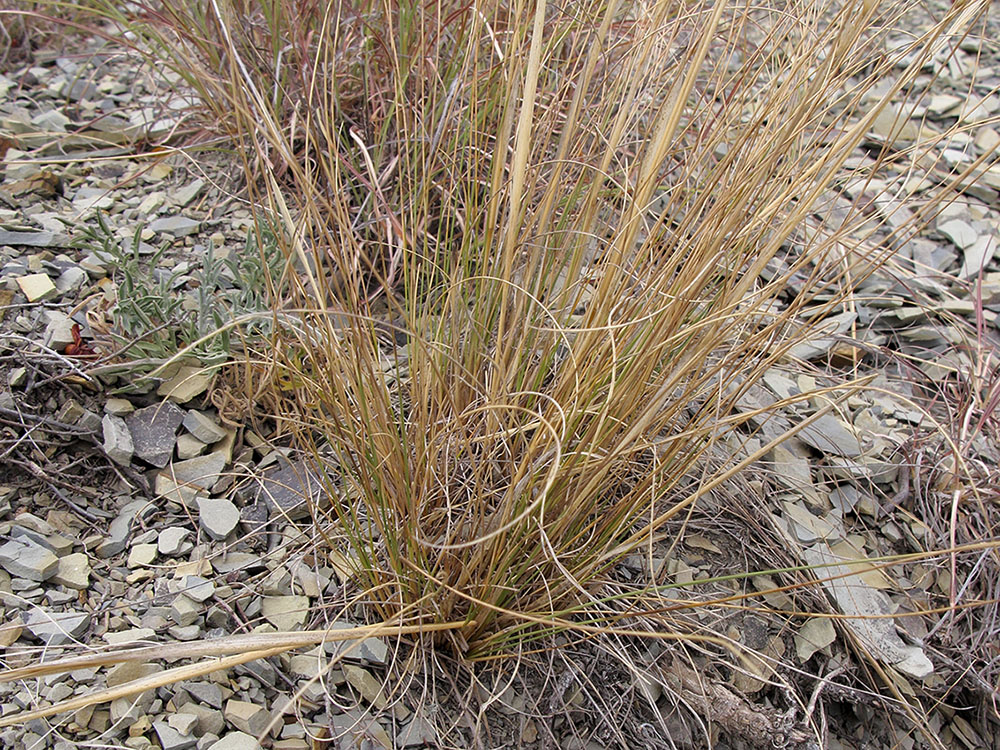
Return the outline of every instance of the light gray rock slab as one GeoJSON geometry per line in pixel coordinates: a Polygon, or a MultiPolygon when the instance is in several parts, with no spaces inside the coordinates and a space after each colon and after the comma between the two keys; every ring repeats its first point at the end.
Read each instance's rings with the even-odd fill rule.
{"type": "Polygon", "coordinates": [[[46,581],[54,575],[58,568],[58,559],[49,549],[26,541],[12,540],[0,546],[0,566],[13,577],[26,579],[38,582],[46,581]]]}
{"type": "Polygon", "coordinates": [[[221,687],[217,683],[201,681],[194,682],[185,682],[180,684],[179,687],[185,690],[190,695],[199,702],[216,709],[221,709],[223,704],[223,696],[221,687]]]}
{"type": "Polygon", "coordinates": [[[199,526],[214,540],[223,540],[235,529],[240,520],[240,511],[229,499],[214,499],[198,497],[199,526]]]}
{"type": "Polygon", "coordinates": [[[177,215],[160,218],[150,223],[148,227],[151,231],[159,233],[166,233],[178,238],[188,236],[197,232],[200,228],[201,222],[182,216],[177,215]]]}
{"type": "Polygon", "coordinates": [[[209,454],[181,461],[176,461],[159,473],[176,483],[207,490],[217,482],[226,464],[226,459],[224,455],[219,453],[209,453],[209,454]]]}
{"type": "Polygon", "coordinates": [[[848,457],[856,457],[862,454],[862,447],[858,436],[848,428],[841,420],[830,414],[826,414],[797,432],[797,438],[822,453],[848,457]]]}
{"type": "Polygon", "coordinates": [[[224,716],[229,723],[237,729],[254,737],[260,736],[271,721],[271,715],[267,709],[255,703],[236,700],[228,700],[224,709],[224,716]]]}
{"type": "Polygon", "coordinates": [[[202,603],[211,598],[215,591],[215,586],[212,581],[201,576],[191,575],[181,578],[181,590],[184,595],[199,603],[202,603]]]}
{"type": "Polygon", "coordinates": [[[227,733],[227,734],[209,747],[208,750],[261,750],[261,745],[255,737],[242,731],[236,731],[227,733]]]}
{"type": "Polygon", "coordinates": [[[395,743],[396,748],[427,747],[433,747],[437,745],[437,732],[431,724],[419,714],[415,714],[411,720],[397,736],[395,743]]]}
{"type": "Polygon", "coordinates": [[[997,237],[993,234],[983,234],[977,238],[975,242],[965,249],[963,263],[959,273],[959,278],[971,278],[980,273],[993,260],[997,247],[997,237]]]}
{"type": "Polygon", "coordinates": [[[104,415],[101,422],[104,436],[103,448],[107,456],[118,465],[129,466],[134,452],[134,446],[131,433],[124,419],[109,413],[104,415]]]}
{"type": "Polygon", "coordinates": [[[186,414],[182,425],[195,437],[206,444],[211,444],[219,441],[226,437],[226,432],[213,418],[199,411],[191,410],[186,414]]]}
{"type": "Polygon", "coordinates": [[[175,729],[168,723],[164,721],[157,721],[153,723],[153,728],[157,735],[162,750],[186,750],[197,745],[197,738],[191,735],[183,735],[175,729]]]}
{"type": "Polygon", "coordinates": [[[83,637],[87,632],[91,623],[91,614],[69,610],[49,613],[37,609],[29,614],[25,625],[28,631],[36,638],[50,646],[61,645],[73,642],[83,637]]]}
{"type": "Polygon", "coordinates": [[[0,245],[22,246],[29,247],[67,247],[70,243],[69,237],[63,234],[47,231],[11,231],[0,229],[0,245]]]}
{"type": "Polygon", "coordinates": [[[109,526],[107,536],[104,542],[99,545],[96,551],[97,556],[105,559],[121,553],[125,548],[132,524],[137,516],[145,516],[156,508],[146,500],[135,500],[126,504],[109,526]]]}
{"type": "Polygon", "coordinates": [[[967,222],[960,219],[953,219],[946,222],[937,228],[938,232],[946,237],[957,247],[963,250],[973,245],[978,238],[978,234],[974,228],[967,222]]]}
{"type": "Polygon", "coordinates": [[[126,418],[126,422],[132,437],[136,456],[154,466],[161,468],[167,465],[172,455],[176,440],[176,434],[184,418],[183,410],[171,402],[166,401],[137,410],[126,418]]]}
{"type": "Polygon", "coordinates": [[[75,342],[73,331],[75,324],[73,320],[63,313],[56,311],[48,311],[49,319],[44,334],[44,344],[57,352],[63,352],[71,344],[75,342]]]}
{"type": "Polygon", "coordinates": [[[187,538],[190,533],[189,530],[178,526],[172,526],[162,530],[159,534],[157,542],[159,554],[167,556],[172,556],[180,554],[187,538]]]}
{"type": "Polygon", "coordinates": [[[73,553],[58,558],[57,572],[49,579],[54,583],[79,591],[88,589],[91,570],[88,554],[82,553],[73,553]]]}

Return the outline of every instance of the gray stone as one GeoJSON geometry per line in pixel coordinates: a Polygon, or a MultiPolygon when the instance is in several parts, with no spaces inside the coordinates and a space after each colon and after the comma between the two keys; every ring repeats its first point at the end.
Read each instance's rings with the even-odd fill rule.
{"type": "Polygon", "coordinates": [[[67,347],[75,342],[73,331],[75,324],[73,320],[63,313],[56,311],[48,311],[47,314],[49,319],[44,334],[44,341],[45,345],[56,351],[61,352],[65,351],[67,347]]]}
{"type": "Polygon", "coordinates": [[[221,687],[217,683],[200,681],[198,682],[187,682],[183,683],[179,686],[199,702],[220,710],[223,704],[223,696],[221,687]]]}
{"type": "Polygon", "coordinates": [[[203,455],[207,448],[207,444],[188,433],[183,433],[177,437],[176,448],[177,458],[181,460],[186,460],[203,455]]]}
{"type": "Polygon", "coordinates": [[[164,396],[173,402],[180,404],[186,403],[202,393],[208,388],[214,376],[214,372],[205,368],[190,366],[183,366],[174,375],[160,384],[157,391],[158,395],[164,396]]]}
{"type": "Polygon", "coordinates": [[[63,645],[78,640],[85,635],[91,625],[91,614],[69,610],[51,613],[35,610],[28,615],[26,627],[33,636],[49,646],[63,645]]]}
{"type": "Polygon", "coordinates": [[[226,464],[226,457],[220,453],[211,453],[182,461],[176,461],[159,473],[177,484],[191,486],[206,490],[212,487],[218,480],[226,464]]]}
{"type": "Polygon", "coordinates": [[[136,411],[127,418],[126,422],[132,437],[136,456],[154,466],[162,468],[170,461],[176,440],[176,434],[184,418],[184,411],[171,402],[165,401],[160,404],[152,405],[136,411]]]}
{"type": "Polygon", "coordinates": [[[293,520],[304,518],[309,515],[308,497],[315,505],[322,496],[323,488],[318,476],[302,462],[290,463],[282,459],[276,471],[266,473],[260,481],[256,499],[266,501],[273,517],[286,515],[293,520]]]}
{"type": "Polygon", "coordinates": [[[270,713],[263,707],[254,703],[235,700],[228,700],[224,710],[224,716],[229,723],[237,729],[254,737],[259,737],[271,721],[270,713]]]}
{"type": "Polygon", "coordinates": [[[201,576],[190,575],[184,577],[181,581],[181,591],[184,595],[197,602],[202,603],[211,598],[215,591],[215,586],[212,581],[201,576]]]}
{"type": "Polygon", "coordinates": [[[182,709],[179,713],[172,714],[167,717],[167,723],[174,729],[182,735],[189,735],[193,733],[197,726],[199,719],[197,715],[190,713],[185,713],[182,709]]]}
{"type": "Polygon", "coordinates": [[[58,558],[58,565],[56,573],[51,578],[51,582],[76,590],[87,590],[89,586],[89,578],[91,570],[88,555],[81,553],[73,553],[58,558]]]}
{"type": "Polygon", "coordinates": [[[305,596],[292,595],[288,596],[269,596],[263,597],[261,605],[261,615],[280,631],[291,631],[304,625],[309,614],[310,599],[305,596]]]}
{"type": "Polygon", "coordinates": [[[946,222],[937,228],[937,231],[949,239],[954,245],[963,250],[973,245],[978,238],[978,234],[974,228],[966,222],[960,219],[954,219],[946,222]]]}
{"type": "Polygon", "coordinates": [[[122,398],[109,398],[105,403],[104,411],[109,414],[123,418],[135,412],[135,407],[129,400],[122,398]]]}
{"type": "Polygon", "coordinates": [[[176,596],[171,604],[170,613],[172,618],[176,624],[182,627],[186,627],[195,623],[200,613],[200,607],[193,600],[182,594],[176,596]]]}
{"type": "Polygon", "coordinates": [[[86,271],[79,266],[75,265],[65,269],[55,281],[55,286],[60,294],[66,294],[81,289],[88,279],[88,275],[86,271]]]}
{"type": "Polygon", "coordinates": [[[105,559],[121,553],[125,548],[131,526],[137,515],[145,516],[156,508],[146,500],[134,500],[125,505],[109,526],[108,534],[106,540],[98,546],[96,552],[97,556],[105,559]]]}
{"type": "Polygon", "coordinates": [[[173,192],[171,198],[176,205],[180,207],[184,207],[194,199],[203,188],[206,183],[201,179],[197,179],[187,185],[173,192]]]}
{"type": "Polygon", "coordinates": [[[162,530],[159,534],[158,539],[158,550],[161,555],[170,556],[174,556],[181,553],[186,539],[189,534],[189,530],[178,526],[173,526],[162,530]]]}
{"type": "Polygon", "coordinates": [[[70,243],[69,237],[63,234],[46,231],[11,231],[0,229],[0,245],[35,247],[67,247],[70,243]]]}
{"type": "Polygon", "coordinates": [[[13,577],[26,579],[38,582],[44,581],[52,577],[58,569],[58,558],[48,549],[33,543],[14,540],[0,546],[0,565],[13,577]]]}
{"type": "Polygon", "coordinates": [[[153,232],[170,234],[177,238],[191,235],[198,231],[201,225],[201,222],[182,216],[175,215],[158,219],[150,223],[147,227],[153,232]]]}
{"type": "Polygon", "coordinates": [[[118,465],[129,467],[134,451],[132,436],[124,419],[109,413],[102,418],[103,437],[104,436],[103,448],[107,456],[118,465]]]}
{"type": "Polygon", "coordinates": [[[240,520],[240,512],[232,502],[227,499],[213,499],[197,498],[200,527],[211,537],[215,540],[223,540],[233,531],[240,520]]]}
{"type": "Polygon", "coordinates": [[[153,722],[153,727],[159,740],[162,750],[185,750],[194,746],[198,742],[196,737],[189,735],[183,735],[166,722],[161,721],[153,722]]]}
{"type": "Polygon", "coordinates": [[[797,437],[802,441],[822,453],[850,457],[857,457],[863,452],[858,436],[846,427],[843,422],[830,414],[826,414],[797,432],[797,437]]]}
{"type": "Polygon", "coordinates": [[[200,411],[190,410],[186,415],[183,422],[183,426],[195,437],[199,440],[207,444],[211,444],[219,441],[226,437],[226,431],[213,419],[200,411]]]}
{"type": "Polygon", "coordinates": [[[965,249],[963,263],[959,273],[959,278],[971,278],[979,274],[990,262],[993,258],[997,247],[997,239],[995,235],[985,234],[977,238],[974,243],[965,249]]]}
{"type": "Polygon", "coordinates": [[[396,748],[423,747],[433,747],[437,745],[437,733],[433,726],[419,714],[415,714],[408,725],[396,736],[396,748]]]}
{"type": "Polygon", "coordinates": [[[209,747],[208,750],[261,750],[261,745],[255,737],[241,731],[237,731],[228,733],[223,737],[209,747]]]}

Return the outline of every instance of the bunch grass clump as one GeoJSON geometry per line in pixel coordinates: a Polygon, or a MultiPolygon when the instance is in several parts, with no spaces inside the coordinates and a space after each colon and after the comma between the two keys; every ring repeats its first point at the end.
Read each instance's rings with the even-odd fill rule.
{"type": "Polygon", "coordinates": [[[324,475],[330,506],[313,510],[329,545],[349,560],[378,617],[389,622],[404,612],[432,622],[467,620],[467,627],[441,635],[467,656],[488,656],[547,628],[602,621],[601,585],[621,557],[661,538],[664,524],[772,447],[772,442],[719,462],[719,438],[755,432],[734,403],[886,258],[891,249],[855,240],[862,216],[803,239],[802,226],[824,211],[822,201],[889,102],[980,6],[963,4],[905,49],[884,55],[885,35],[904,8],[868,2],[763,6],[719,2],[624,4],[604,0],[569,5],[323,5],[283,39],[281,75],[304,72],[305,85],[256,77],[271,62],[246,30],[259,20],[274,50],[274,21],[225,4],[213,4],[231,78],[226,81],[241,133],[255,123],[255,162],[272,166],[257,183],[285,227],[302,325],[283,333],[253,387],[282,389],[282,408],[275,415],[324,475]],[[906,57],[881,99],[871,100],[871,90],[906,57]]]}
{"type": "MultiPolygon", "coordinates": [[[[465,656],[489,656],[556,627],[608,627],[601,587],[622,557],[662,540],[664,525],[761,456],[781,438],[750,443],[757,429],[734,405],[765,371],[783,359],[891,253],[891,246],[857,241],[862,206],[835,227],[812,232],[852,153],[944,44],[963,34],[988,3],[959,0],[937,24],[889,53],[885,41],[908,6],[871,1],[750,3],[705,0],[453,3],[181,1],[106,5],[102,15],[132,31],[137,47],[174,70],[200,97],[215,128],[232,138],[263,226],[281,226],[287,285],[270,341],[239,368],[249,400],[265,404],[322,476],[330,503],[312,509],[331,554],[344,561],[377,620],[466,623],[439,636],[465,656]]],[[[899,155],[891,138],[873,152],[876,168],[899,155]]]]}

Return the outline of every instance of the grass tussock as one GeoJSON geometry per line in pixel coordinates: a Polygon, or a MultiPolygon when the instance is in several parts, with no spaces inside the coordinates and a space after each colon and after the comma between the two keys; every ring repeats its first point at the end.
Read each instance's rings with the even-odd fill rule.
{"type": "Polygon", "coordinates": [[[601,620],[601,582],[616,560],[657,538],[663,525],[748,462],[718,463],[717,440],[745,428],[749,417],[733,409],[736,399],[881,261],[883,250],[852,238],[852,222],[804,241],[801,232],[882,110],[937,48],[944,32],[980,8],[961,3],[935,28],[891,57],[879,52],[899,9],[868,2],[768,6],[721,3],[622,4],[602,1],[568,6],[348,6],[332,3],[298,18],[281,38],[281,65],[271,58],[278,21],[264,13],[247,24],[244,8],[222,4],[213,18],[231,76],[224,80],[241,133],[252,132],[269,204],[284,227],[298,284],[299,325],[286,329],[254,376],[255,387],[273,395],[276,417],[322,470],[333,503],[316,517],[331,547],[355,562],[357,582],[386,621],[405,613],[432,621],[469,620],[462,632],[448,635],[461,653],[485,656],[525,637],[526,627],[601,620]],[[907,54],[912,62],[883,99],[870,101],[871,87],[907,54]],[[797,295],[786,293],[793,277],[806,280],[797,295]]]}

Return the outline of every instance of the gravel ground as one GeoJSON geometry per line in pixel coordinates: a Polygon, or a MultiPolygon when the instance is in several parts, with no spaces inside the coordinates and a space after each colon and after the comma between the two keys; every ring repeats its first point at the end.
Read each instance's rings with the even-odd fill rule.
{"type": "MultiPolygon", "coordinates": [[[[853,202],[870,202],[870,243],[889,243],[894,255],[794,354],[800,363],[776,368],[738,406],[749,412],[829,382],[856,362],[875,382],[771,452],[745,484],[707,499],[688,522],[681,545],[626,560],[615,573],[622,585],[651,573],[681,585],[692,602],[736,595],[752,596],[751,609],[706,608],[689,617],[740,642],[759,656],[737,664],[689,653],[697,678],[674,651],[636,641],[609,648],[577,644],[540,657],[513,680],[499,667],[448,684],[439,673],[412,674],[389,696],[381,684],[402,643],[371,637],[317,681],[326,658],[342,647],[331,643],[233,667],[103,705],[15,724],[0,733],[5,748],[93,747],[305,750],[316,747],[413,747],[481,743],[489,747],[702,747],[751,747],[783,735],[791,746],[809,747],[807,726],[823,728],[826,748],[925,747],[997,747],[997,559],[988,546],[954,557],[924,557],[821,586],[793,589],[804,574],[773,573],[735,584],[714,578],[732,572],[834,562],[846,573],[851,560],[976,544],[995,538],[998,494],[997,352],[1000,305],[1000,166],[994,165],[1000,146],[1000,25],[992,17],[982,37],[947,46],[917,83],[899,123],[880,119],[851,164],[864,167],[879,148],[904,149],[915,138],[966,126],[935,143],[936,174],[946,178],[986,153],[977,181],[958,179],[953,201],[916,236],[892,237],[891,230],[920,207],[929,184],[909,179],[905,159],[864,181],[848,180],[825,196],[807,232],[831,231],[853,202]],[[690,709],[704,680],[717,710],[730,700],[734,718],[701,728],[690,709]],[[953,443],[957,442],[980,492],[955,505],[953,443]],[[893,689],[871,692],[873,664],[885,670],[893,689]],[[973,606],[948,615],[932,612],[952,601],[973,606]],[[842,614],[846,620],[791,615],[798,612],[842,614]],[[849,616],[896,613],[895,620],[849,616]],[[926,716],[923,735],[912,719],[926,716]]],[[[0,553],[0,646],[9,669],[52,658],[71,646],[188,643],[240,633],[313,629],[364,622],[347,601],[344,561],[320,551],[304,507],[323,498],[316,476],[262,423],[246,422],[215,381],[226,348],[212,347],[153,379],[142,375],[222,314],[262,309],[246,247],[252,215],[239,196],[240,170],[223,155],[138,155],[135,145],[178,137],[193,126],[188,103],[162,79],[127,64],[107,42],[85,41],[72,53],[42,48],[0,73],[0,553]],[[128,303],[135,326],[123,325],[120,311],[128,303]],[[166,303],[155,310],[144,303],[157,294],[166,303]],[[127,357],[107,345],[127,341],[127,357]]],[[[154,660],[0,684],[0,718],[152,674],[165,666],[154,660]]],[[[791,407],[762,426],[762,436],[815,414],[818,403],[791,407]]]]}

